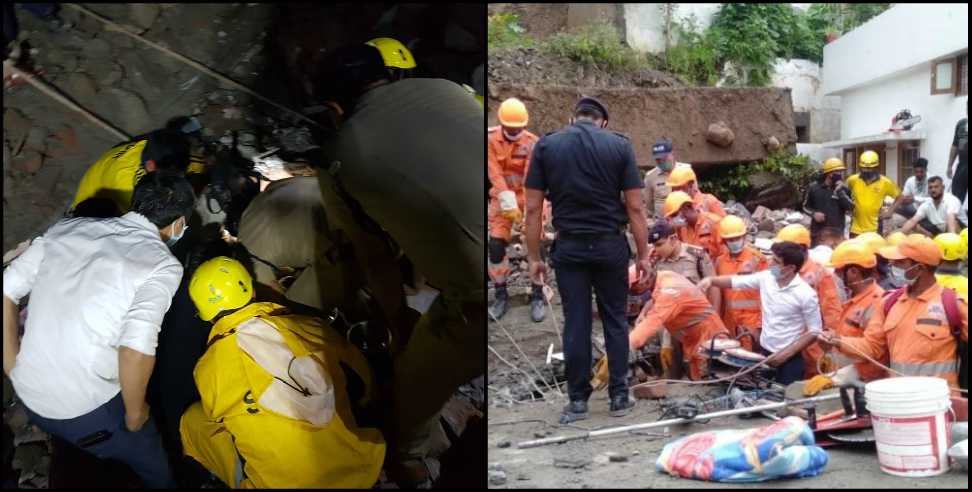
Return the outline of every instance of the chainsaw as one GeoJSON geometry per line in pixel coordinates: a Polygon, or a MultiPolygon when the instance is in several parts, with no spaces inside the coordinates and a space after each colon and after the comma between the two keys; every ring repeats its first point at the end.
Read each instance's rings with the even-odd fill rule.
{"type": "Polygon", "coordinates": [[[889,131],[906,131],[911,130],[913,126],[921,121],[921,117],[918,115],[912,115],[909,109],[904,109],[899,112],[893,117],[889,131]]]}

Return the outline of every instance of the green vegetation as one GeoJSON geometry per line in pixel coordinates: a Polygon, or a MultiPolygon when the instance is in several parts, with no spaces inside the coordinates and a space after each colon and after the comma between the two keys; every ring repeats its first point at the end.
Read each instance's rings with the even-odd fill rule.
{"type": "Polygon", "coordinates": [[[546,51],[567,58],[584,65],[612,71],[628,71],[649,68],[647,58],[621,42],[620,35],[612,25],[603,23],[589,25],[576,33],[558,33],[542,44],[541,48],[546,51]]]}
{"type": "Polygon", "coordinates": [[[678,76],[687,83],[702,86],[713,86],[718,82],[720,75],[717,64],[718,55],[712,37],[700,30],[697,21],[694,16],[690,16],[682,23],[672,21],[671,26],[677,44],[668,48],[659,64],[660,69],[678,76]]]}
{"type": "Polygon", "coordinates": [[[738,201],[748,196],[751,191],[750,177],[756,173],[767,172],[780,176],[787,181],[792,182],[802,194],[814,178],[817,172],[807,156],[797,155],[782,149],[771,154],[764,160],[754,163],[731,166],[721,166],[711,170],[699,176],[699,185],[705,192],[714,194],[724,200],[732,199],[738,201]]]}
{"type": "Polygon", "coordinates": [[[518,24],[519,20],[518,15],[514,13],[500,13],[489,16],[488,21],[487,42],[489,51],[508,49],[513,47],[530,46],[535,43],[530,37],[525,34],[525,29],[518,24]]]}

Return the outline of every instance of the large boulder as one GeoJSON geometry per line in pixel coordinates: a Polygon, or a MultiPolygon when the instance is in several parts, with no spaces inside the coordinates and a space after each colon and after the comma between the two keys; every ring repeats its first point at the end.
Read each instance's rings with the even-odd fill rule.
{"type": "Polygon", "coordinates": [[[706,141],[714,145],[724,148],[731,146],[735,139],[735,135],[725,122],[719,120],[718,122],[710,124],[706,133],[706,141]]]}

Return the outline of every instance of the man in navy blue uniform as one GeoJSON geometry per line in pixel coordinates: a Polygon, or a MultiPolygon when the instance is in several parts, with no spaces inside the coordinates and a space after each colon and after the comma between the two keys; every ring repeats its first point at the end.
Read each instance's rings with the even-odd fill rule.
{"type": "Polygon", "coordinates": [[[610,377],[610,415],[619,417],[629,414],[635,400],[630,398],[626,378],[629,349],[625,307],[628,286],[627,271],[631,254],[625,234],[625,226],[629,221],[637,244],[639,281],[646,281],[649,267],[647,245],[647,225],[641,191],[644,185],[638,174],[635,155],[629,139],[622,134],[606,130],[609,112],[599,100],[584,96],[576,104],[571,124],[562,130],[545,135],[535,145],[526,181],[526,235],[531,277],[535,283],[540,284],[547,269],[540,256],[542,205],[545,195],[552,205],[554,227],[558,232],[550,254],[563,304],[565,323],[563,339],[570,403],[565,407],[562,421],[572,421],[587,418],[591,371],[592,287],[596,297],[604,330],[610,377]]]}

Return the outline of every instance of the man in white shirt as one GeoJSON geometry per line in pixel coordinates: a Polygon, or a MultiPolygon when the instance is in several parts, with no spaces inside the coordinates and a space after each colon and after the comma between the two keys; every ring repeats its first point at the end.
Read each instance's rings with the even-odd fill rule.
{"type": "Polygon", "coordinates": [[[773,245],[770,269],[751,274],[713,277],[702,280],[698,286],[703,291],[711,286],[736,289],[758,289],[760,293],[762,316],[762,328],[759,345],[762,353],[769,355],[769,365],[776,368],[776,382],[786,385],[804,378],[804,362],[801,351],[815,341],[822,328],[822,320],[816,291],[798,275],[807,256],[800,245],[790,242],[778,242],[773,245]]]}
{"type": "Polygon", "coordinates": [[[176,486],[145,398],[146,386],[152,372],[160,326],[184,271],[169,249],[185,232],[195,199],[190,183],[182,177],[149,173],[135,186],[132,211],[118,218],[76,218],[60,220],[3,271],[3,365],[32,422],[46,432],[60,437],[101,458],[116,459],[129,465],[152,489],[176,486]],[[30,293],[24,339],[18,340],[18,302],[30,293]]]}
{"type": "Polygon", "coordinates": [[[938,176],[932,176],[928,181],[930,199],[920,206],[913,217],[906,222],[901,231],[907,234],[917,227],[918,232],[933,237],[944,232],[959,233],[957,217],[962,205],[958,198],[949,193],[945,193],[945,187],[942,178],[938,176]]]}
{"type": "Polygon", "coordinates": [[[927,169],[928,161],[924,158],[919,158],[913,163],[914,175],[908,178],[903,186],[901,204],[895,212],[907,218],[912,218],[920,206],[931,199],[928,190],[927,169]]]}

